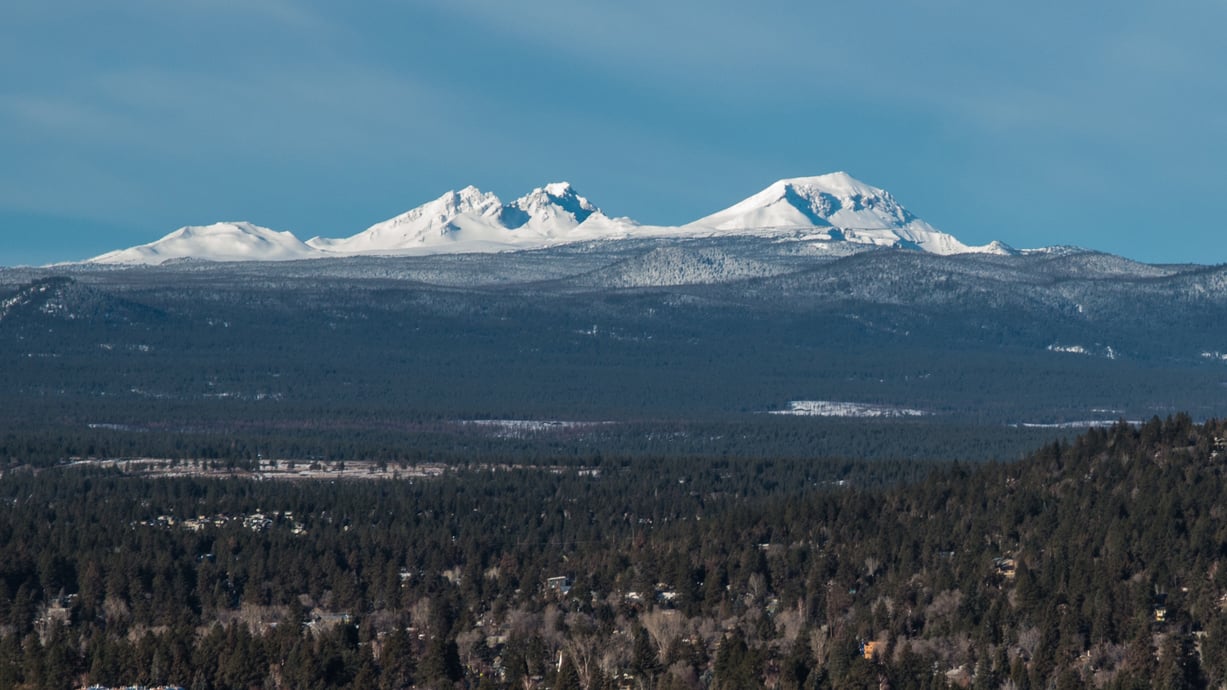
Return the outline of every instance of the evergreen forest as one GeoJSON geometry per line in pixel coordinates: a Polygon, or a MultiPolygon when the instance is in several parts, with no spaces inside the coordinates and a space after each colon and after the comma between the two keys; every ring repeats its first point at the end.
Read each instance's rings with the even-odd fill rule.
{"type": "Polygon", "coordinates": [[[269,480],[240,476],[245,461],[232,461],[233,478],[196,476],[191,463],[170,463],[155,477],[87,463],[36,464],[8,461],[0,478],[0,688],[173,685],[189,688],[1007,688],[1211,688],[1227,684],[1227,424],[1176,415],[1138,425],[1121,424],[1048,443],[1018,461],[985,463],[605,456],[447,466],[442,472],[391,479],[269,480]]]}

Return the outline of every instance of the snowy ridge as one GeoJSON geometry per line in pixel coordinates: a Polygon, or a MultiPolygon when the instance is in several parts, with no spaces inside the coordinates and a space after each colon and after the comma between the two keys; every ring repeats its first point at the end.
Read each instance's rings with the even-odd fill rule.
{"type": "Polygon", "coordinates": [[[645,226],[627,218],[611,218],[567,182],[549,183],[506,205],[495,195],[471,186],[447,194],[345,238],[315,237],[303,244],[291,233],[274,231],[244,222],[185,227],[151,243],[94,257],[89,263],[130,264],[156,264],[175,259],[196,259],[214,261],[276,261],[362,255],[398,255],[501,251],[535,248],[580,241],[742,235],[778,236],[783,239],[843,245],[903,248],[945,255],[970,252],[1014,255],[1016,251],[997,241],[980,247],[968,246],[911,214],[884,190],[865,184],[842,172],[819,176],[780,180],[742,202],[683,226],[645,226]]]}

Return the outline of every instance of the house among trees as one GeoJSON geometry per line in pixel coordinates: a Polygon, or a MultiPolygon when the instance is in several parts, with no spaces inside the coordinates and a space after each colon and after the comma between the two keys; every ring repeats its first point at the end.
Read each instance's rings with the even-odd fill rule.
{"type": "Polygon", "coordinates": [[[352,623],[352,615],[347,612],[328,611],[316,608],[310,612],[309,620],[303,623],[303,627],[316,633],[322,633],[340,625],[348,625],[352,623]]]}
{"type": "Polygon", "coordinates": [[[66,626],[71,622],[72,608],[79,598],[77,594],[65,594],[61,591],[59,595],[52,598],[43,605],[42,610],[34,622],[41,641],[45,644],[56,626],[66,626]]]}
{"type": "Polygon", "coordinates": [[[1017,564],[1016,559],[1008,557],[999,557],[994,559],[994,569],[997,574],[1009,580],[1013,580],[1016,575],[1017,569],[1017,564]]]}
{"type": "Polygon", "coordinates": [[[553,576],[546,579],[546,587],[547,591],[557,592],[564,596],[570,592],[572,584],[569,576],[553,576]]]}
{"type": "Polygon", "coordinates": [[[1153,619],[1156,623],[1162,623],[1166,622],[1167,611],[1166,606],[1166,593],[1157,593],[1154,598],[1153,619]]]}

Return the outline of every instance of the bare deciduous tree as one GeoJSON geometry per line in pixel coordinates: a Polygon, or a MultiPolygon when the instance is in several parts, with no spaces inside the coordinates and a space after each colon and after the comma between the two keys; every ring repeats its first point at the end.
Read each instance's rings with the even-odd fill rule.
{"type": "Polygon", "coordinates": [[[654,609],[645,613],[640,616],[640,621],[643,626],[656,646],[659,660],[665,663],[669,646],[674,640],[685,636],[688,627],[686,618],[679,612],[675,610],[654,609]]]}

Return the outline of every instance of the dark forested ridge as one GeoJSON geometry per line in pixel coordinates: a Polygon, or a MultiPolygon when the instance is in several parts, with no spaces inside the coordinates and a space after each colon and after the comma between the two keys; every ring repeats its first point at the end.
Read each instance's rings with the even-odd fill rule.
{"type": "Polygon", "coordinates": [[[82,466],[10,467],[0,481],[0,687],[67,687],[78,684],[175,683],[194,688],[305,687],[794,688],[1217,687],[1227,680],[1227,516],[1222,505],[1227,473],[1227,424],[1177,417],[1089,431],[1071,441],[1051,443],[1019,462],[988,464],[851,463],[811,460],[588,458],[573,464],[457,467],[437,477],[379,481],[287,482],[132,477],[82,466]]]}
{"type": "Polygon", "coordinates": [[[922,413],[915,421],[1002,428],[1012,424],[1136,420],[1188,411],[1196,420],[1227,415],[1227,348],[1221,324],[1227,321],[1227,267],[1150,266],[1092,252],[1006,257],[971,255],[947,257],[885,249],[846,257],[824,256],[805,243],[746,238],[588,244],[506,254],[321,260],[275,264],[184,263],[140,268],[72,267],[0,270],[0,397],[9,427],[75,431],[91,423],[147,430],[261,432],[318,427],[363,432],[449,421],[511,419],[636,423],[729,422],[750,431],[766,413],[786,411],[792,401],[847,402],[922,413]],[[725,275],[716,268],[742,260],[771,266],[770,276],[725,275]]]}

